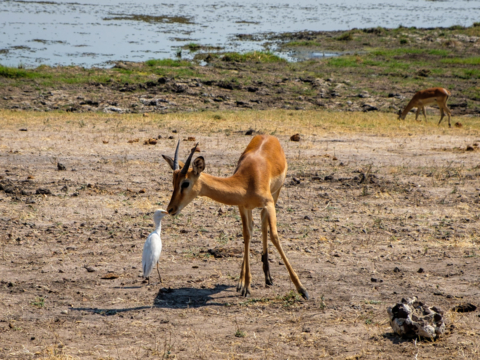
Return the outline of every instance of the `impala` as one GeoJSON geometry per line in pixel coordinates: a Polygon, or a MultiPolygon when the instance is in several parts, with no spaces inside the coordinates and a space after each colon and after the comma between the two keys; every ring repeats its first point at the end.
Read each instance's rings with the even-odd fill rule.
{"type": "Polygon", "coordinates": [[[438,126],[441,123],[446,113],[448,116],[448,124],[450,128],[451,126],[450,120],[451,116],[450,110],[448,109],[446,104],[448,99],[451,94],[447,89],[443,88],[432,88],[420,91],[415,94],[403,111],[403,112],[399,110],[399,118],[404,120],[409,111],[413,108],[417,106],[416,117],[417,121],[421,109],[422,111],[426,122],[426,117],[425,106],[435,103],[437,103],[440,109],[441,117],[438,126]]]}
{"type": "Polygon", "coordinates": [[[280,255],[297,290],[306,299],[310,298],[288,260],[283,250],[278,237],[275,205],[286,177],[287,171],[287,164],[284,152],[277,138],[273,136],[263,135],[257,135],[251,141],[240,157],[236,168],[232,176],[225,178],[216,177],[203,172],[205,168],[205,159],[199,155],[194,161],[190,170],[191,158],[198,144],[193,148],[185,163],[178,162],[178,152],[180,141],[178,142],[173,160],[168,156],[162,155],[173,171],[173,192],[167,210],[169,214],[176,215],[195,198],[199,196],[206,196],[220,203],[238,206],[242,221],[244,244],[243,261],[237,290],[243,296],[249,296],[251,292],[251,276],[249,258],[251,237],[253,230],[252,209],[261,208],[262,236],[262,261],[266,285],[274,285],[269,268],[267,238],[270,229],[270,238],[280,255]]]}

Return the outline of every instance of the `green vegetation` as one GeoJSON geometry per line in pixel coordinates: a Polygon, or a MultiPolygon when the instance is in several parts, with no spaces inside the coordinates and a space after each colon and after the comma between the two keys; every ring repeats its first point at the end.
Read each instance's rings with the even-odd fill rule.
{"type": "Polygon", "coordinates": [[[11,79],[28,78],[28,79],[43,78],[52,77],[45,74],[42,74],[32,70],[19,69],[11,67],[7,67],[3,66],[0,65],[0,77],[11,78],[11,79]]]}
{"type": "Polygon", "coordinates": [[[453,64],[472,65],[476,66],[480,65],[480,57],[470,57],[466,58],[452,58],[442,59],[441,62],[445,64],[453,64]]]}
{"type": "Polygon", "coordinates": [[[347,32],[343,34],[336,38],[337,40],[342,41],[349,41],[353,40],[353,33],[351,32],[347,32]]]}
{"type": "Polygon", "coordinates": [[[270,52],[255,51],[253,52],[249,52],[241,54],[242,53],[226,53],[222,58],[223,61],[232,62],[249,62],[272,63],[286,63],[286,60],[270,52]]]}
{"type": "Polygon", "coordinates": [[[316,41],[306,40],[302,41],[292,41],[287,44],[290,46],[321,46],[321,43],[316,41]]]}
{"type": "Polygon", "coordinates": [[[244,338],[246,335],[247,334],[243,331],[239,329],[237,329],[235,333],[235,337],[239,337],[244,338]]]}
{"type": "Polygon", "coordinates": [[[151,60],[146,60],[145,64],[151,67],[160,67],[158,66],[167,67],[175,67],[188,66],[192,64],[188,61],[184,60],[164,59],[153,59],[151,60]]]}
{"type": "Polygon", "coordinates": [[[187,43],[187,48],[191,51],[197,51],[202,47],[198,44],[194,43],[189,43],[188,45],[187,43]]]}
{"type": "Polygon", "coordinates": [[[40,297],[38,297],[30,304],[39,308],[40,308],[44,307],[45,303],[45,302],[44,298],[40,297]]]}

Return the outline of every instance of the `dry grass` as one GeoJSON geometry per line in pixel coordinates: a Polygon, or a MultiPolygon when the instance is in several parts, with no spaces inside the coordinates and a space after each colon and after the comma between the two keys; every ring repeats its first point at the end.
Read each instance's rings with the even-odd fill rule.
{"type": "MultiPolygon", "coordinates": [[[[427,123],[414,121],[414,117],[409,117],[405,120],[398,120],[395,114],[378,112],[374,113],[311,111],[272,110],[264,111],[224,111],[218,120],[218,111],[214,112],[185,113],[175,114],[152,114],[147,119],[140,114],[128,114],[124,115],[93,113],[80,114],[72,113],[41,113],[37,112],[29,113],[27,117],[24,112],[0,110],[0,124],[3,129],[15,130],[31,126],[42,126],[46,129],[58,126],[74,135],[77,129],[85,127],[90,131],[98,134],[98,139],[102,142],[104,138],[102,131],[114,131],[113,140],[123,139],[132,130],[139,127],[158,127],[158,129],[174,129],[185,134],[205,133],[206,128],[211,133],[223,132],[228,134],[237,131],[245,131],[251,128],[258,132],[281,135],[292,135],[298,132],[302,135],[333,135],[337,133],[361,133],[386,136],[423,135],[443,135],[447,134],[464,135],[480,135],[480,123],[479,118],[469,117],[462,118],[463,127],[449,129],[443,124],[439,127],[434,119],[430,119],[427,123]]],[[[52,140],[46,137],[46,141],[52,140]]]]}

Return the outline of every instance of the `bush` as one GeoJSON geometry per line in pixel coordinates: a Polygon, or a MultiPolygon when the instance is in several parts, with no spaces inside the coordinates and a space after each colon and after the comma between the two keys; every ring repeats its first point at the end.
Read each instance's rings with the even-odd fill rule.
{"type": "Polygon", "coordinates": [[[353,40],[353,36],[352,32],[347,32],[343,34],[336,38],[337,40],[342,41],[349,41],[353,40]]]}

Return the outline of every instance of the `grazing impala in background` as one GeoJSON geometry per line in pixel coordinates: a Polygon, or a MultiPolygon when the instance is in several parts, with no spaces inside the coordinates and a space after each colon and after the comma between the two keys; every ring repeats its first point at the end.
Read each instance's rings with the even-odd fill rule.
{"type": "Polygon", "coordinates": [[[196,146],[192,150],[188,158],[184,164],[178,162],[178,155],[179,141],[173,161],[169,156],[162,155],[173,170],[173,192],[167,210],[171,215],[179,214],[182,209],[198,196],[206,196],[220,203],[238,206],[242,221],[244,242],[244,251],[243,262],[237,289],[244,296],[250,295],[252,280],[249,261],[250,247],[250,241],[253,229],[252,209],[261,208],[262,234],[263,251],[262,258],[265,281],[268,286],[273,284],[269,269],[267,240],[269,228],[271,241],[277,249],[284,263],[297,290],[307,300],[309,296],[289,262],[282,248],[278,237],[275,205],[286,177],[287,169],[287,164],[284,152],[277,138],[273,136],[263,135],[257,135],[251,141],[239,159],[235,172],[232,176],[225,178],[216,177],[202,172],[205,168],[205,160],[201,155],[193,161],[192,169],[188,169],[196,146]]]}
{"type": "Polygon", "coordinates": [[[417,121],[421,109],[422,111],[426,122],[426,117],[425,106],[435,103],[437,103],[440,109],[441,117],[438,126],[441,123],[446,113],[448,116],[448,124],[450,128],[451,126],[450,120],[451,116],[450,110],[448,109],[446,104],[448,99],[451,94],[447,89],[443,88],[432,88],[420,91],[415,94],[403,111],[403,112],[399,110],[399,118],[404,120],[409,111],[413,108],[417,106],[416,117],[417,121]]]}

